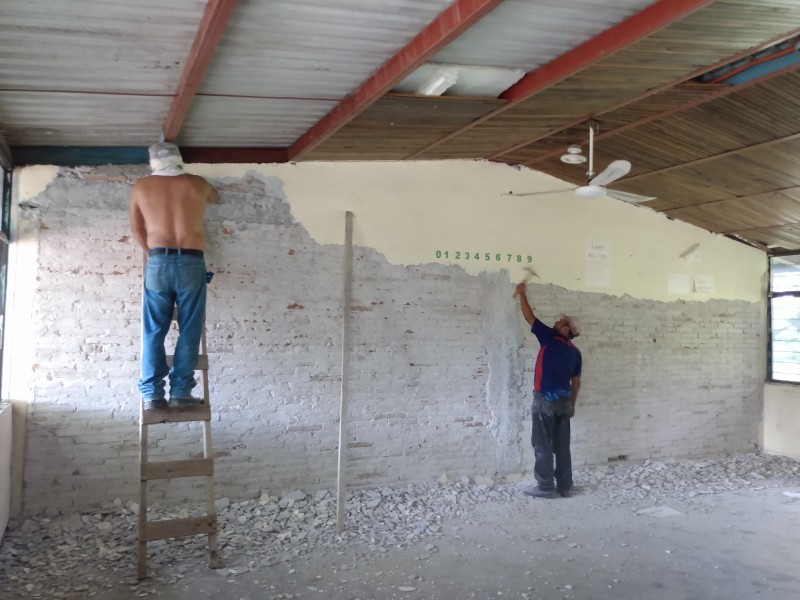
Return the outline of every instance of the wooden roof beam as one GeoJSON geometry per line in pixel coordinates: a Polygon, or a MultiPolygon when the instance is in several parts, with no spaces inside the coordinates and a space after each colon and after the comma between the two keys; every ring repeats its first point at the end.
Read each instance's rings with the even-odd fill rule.
{"type": "Polygon", "coordinates": [[[238,0],[209,0],[207,4],[200,24],[180,79],[162,130],[164,139],[168,141],[176,141],[194,96],[202,81],[224,31],[237,4],[238,0]]]}
{"type": "Polygon", "coordinates": [[[289,160],[299,160],[368,108],[429,58],[472,26],[503,2],[501,0],[457,0],[441,13],[413,39],[382,65],[357,89],[345,98],[319,121],[301,136],[289,149],[289,160]]]}

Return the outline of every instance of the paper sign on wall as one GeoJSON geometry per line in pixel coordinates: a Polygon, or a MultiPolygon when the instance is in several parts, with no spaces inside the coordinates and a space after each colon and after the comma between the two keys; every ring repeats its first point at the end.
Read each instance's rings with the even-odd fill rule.
{"type": "Polygon", "coordinates": [[[690,294],[692,290],[692,280],[690,275],[686,274],[669,274],[668,279],[668,293],[670,294],[683,295],[690,294]]]}
{"type": "Polygon", "coordinates": [[[611,286],[611,265],[610,246],[608,242],[590,242],[586,243],[586,273],[585,280],[587,287],[604,288],[611,286]]]}
{"type": "Polygon", "coordinates": [[[694,283],[695,291],[699,293],[714,294],[716,290],[715,283],[715,275],[696,275],[694,283]]]}

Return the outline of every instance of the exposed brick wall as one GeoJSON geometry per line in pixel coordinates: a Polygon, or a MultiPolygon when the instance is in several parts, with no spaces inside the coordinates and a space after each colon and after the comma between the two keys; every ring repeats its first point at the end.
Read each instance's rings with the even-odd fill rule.
{"type": "MultiPolygon", "coordinates": [[[[470,277],[459,268],[435,264],[394,266],[371,248],[354,249],[348,473],[355,485],[363,486],[455,476],[516,472],[531,469],[529,410],[533,360],[537,347],[511,295],[514,286],[503,272],[470,277]]],[[[294,219],[278,179],[249,177],[222,184],[223,204],[209,209],[208,264],[216,276],[209,289],[208,331],[217,495],[237,499],[257,497],[262,489],[333,487],[336,477],[341,351],[342,246],[318,245],[294,219]]],[[[127,205],[131,182],[145,173],[139,168],[68,169],[22,212],[25,220],[38,222],[37,286],[31,333],[36,340],[32,403],[29,409],[25,469],[25,511],[67,510],[116,498],[137,498],[139,329],[141,258],[129,233],[127,205]]],[[[539,316],[550,324],[559,311],[580,315],[586,333],[576,341],[585,358],[583,386],[573,430],[575,463],[598,463],[621,455],[631,459],[694,456],[750,449],[756,444],[762,375],[759,306],[742,302],[662,303],[576,292],[534,283],[529,294],[539,316]]],[[[200,428],[186,424],[150,427],[151,458],[182,458],[200,452],[200,428]]],[[[158,502],[201,496],[196,481],[155,485],[151,497],[158,502]]]]}

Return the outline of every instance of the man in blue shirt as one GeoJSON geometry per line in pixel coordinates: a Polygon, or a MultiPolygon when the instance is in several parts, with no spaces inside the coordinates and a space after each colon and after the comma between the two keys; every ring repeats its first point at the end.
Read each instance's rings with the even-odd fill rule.
{"type": "Polygon", "coordinates": [[[579,392],[582,363],[581,353],[570,341],[580,334],[580,324],[576,318],[561,315],[552,328],[537,319],[526,297],[526,284],[522,282],[516,286],[514,297],[519,297],[521,312],[539,341],[540,347],[535,366],[533,403],[532,408],[532,444],[535,456],[534,476],[538,485],[523,491],[526,495],[544,498],[554,498],[556,490],[564,497],[571,497],[572,479],[570,444],[570,418],[574,416],[576,400],[579,392]]]}

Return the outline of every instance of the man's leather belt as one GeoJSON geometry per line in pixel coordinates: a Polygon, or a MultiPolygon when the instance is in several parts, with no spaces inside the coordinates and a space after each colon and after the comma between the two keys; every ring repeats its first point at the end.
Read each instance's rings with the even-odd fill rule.
{"type": "Polygon", "coordinates": [[[201,250],[194,249],[176,248],[156,247],[149,250],[149,256],[158,255],[184,255],[200,257],[204,257],[204,252],[201,250]]]}

